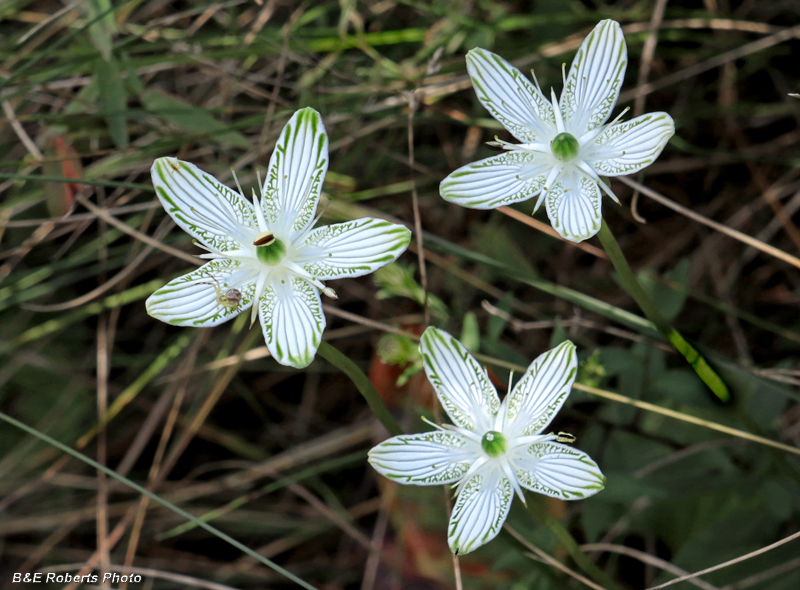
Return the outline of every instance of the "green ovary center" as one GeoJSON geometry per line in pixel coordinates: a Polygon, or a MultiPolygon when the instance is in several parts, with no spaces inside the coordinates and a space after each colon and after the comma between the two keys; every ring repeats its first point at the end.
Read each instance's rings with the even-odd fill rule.
{"type": "Polygon", "coordinates": [[[579,152],[580,147],[576,138],[572,135],[568,133],[559,133],[552,141],[550,145],[554,157],[560,161],[564,162],[568,162],[576,158],[579,152]]]}
{"type": "Polygon", "coordinates": [[[502,433],[495,431],[489,431],[484,434],[481,440],[481,444],[482,448],[487,455],[494,458],[502,456],[507,451],[508,445],[507,440],[502,433]]]}
{"type": "Polygon", "coordinates": [[[280,239],[275,239],[269,245],[256,246],[256,253],[259,261],[269,266],[278,266],[285,256],[287,249],[284,243],[280,239]]]}

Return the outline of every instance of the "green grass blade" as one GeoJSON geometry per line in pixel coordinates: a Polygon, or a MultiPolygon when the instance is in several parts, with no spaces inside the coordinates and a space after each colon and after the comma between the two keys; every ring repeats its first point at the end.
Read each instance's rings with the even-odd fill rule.
{"type": "Polygon", "coordinates": [[[219,530],[178,507],[174,504],[162,498],[112,470],[102,465],[83,454],[21,422],[0,411],[0,419],[34,436],[85,463],[95,469],[102,472],[139,493],[144,495],[207,531],[253,558],[307,590],[317,590],[316,588],[275,563],[219,530]]]}

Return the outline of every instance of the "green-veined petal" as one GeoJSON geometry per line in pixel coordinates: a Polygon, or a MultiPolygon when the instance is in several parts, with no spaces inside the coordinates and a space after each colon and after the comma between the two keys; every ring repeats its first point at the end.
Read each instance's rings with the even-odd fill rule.
{"type": "Polygon", "coordinates": [[[462,206],[479,209],[491,209],[513,203],[527,200],[539,194],[544,186],[547,175],[553,166],[552,159],[547,155],[519,150],[513,150],[466,165],[456,170],[443,180],[440,186],[440,194],[445,200],[462,206]]]}
{"type": "Polygon", "coordinates": [[[239,262],[228,259],[214,260],[191,272],[173,280],[152,294],[146,301],[147,312],[157,319],[174,325],[192,327],[212,327],[232,319],[251,306],[254,294],[256,275],[251,269],[241,267],[239,262]],[[236,304],[236,293],[231,293],[231,298],[226,297],[228,290],[236,289],[241,298],[236,304]]]}
{"type": "Polygon", "coordinates": [[[477,95],[483,105],[492,115],[499,122],[520,141],[528,143],[549,141],[555,134],[555,118],[552,105],[536,87],[527,80],[523,74],[500,56],[481,48],[474,48],[467,55],[467,68],[477,95]]]}
{"type": "Polygon", "coordinates": [[[532,491],[564,500],[582,499],[592,495],[603,489],[605,478],[596,463],[584,452],[559,443],[551,442],[532,443],[525,449],[515,449],[514,468],[520,485],[532,491]]]}
{"type": "Polygon", "coordinates": [[[481,469],[464,483],[459,493],[452,512],[448,529],[448,540],[451,550],[455,553],[461,555],[474,550],[494,538],[499,532],[507,517],[514,494],[513,488],[508,478],[497,469],[481,469]]]}
{"type": "Polygon", "coordinates": [[[597,182],[574,170],[570,170],[562,174],[557,182],[548,193],[546,201],[547,213],[553,227],[563,238],[575,242],[580,242],[595,235],[600,230],[602,193],[597,182]]]}
{"type": "Polygon", "coordinates": [[[617,123],[604,131],[594,142],[596,147],[586,154],[584,159],[593,166],[598,174],[608,176],[616,176],[634,173],[648,166],[658,157],[675,131],[673,120],[667,113],[657,112],[640,116],[626,122],[617,123]]]}
{"type": "Polygon", "coordinates": [[[259,314],[267,347],[275,360],[281,364],[298,368],[304,368],[312,362],[321,341],[321,336],[326,324],[326,319],[322,310],[319,290],[304,279],[285,275],[285,279],[275,279],[265,288],[259,303],[259,314]]]}
{"type": "Polygon", "coordinates": [[[500,405],[498,396],[485,371],[469,353],[465,347],[448,333],[433,327],[428,327],[422,336],[420,348],[427,377],[433,386],[442,405],[454,423],[463,428],[484,432],[492,428],[500,405]]]}
{"type": "Polygon", "coordinates": [[[296,112],[282,130],[272,155],[262,190],[261,204],[268,227],[280,237],[288,237],[291,233],[305,229],[313,221],[328,163],[328,138],[319,113],[308,107],[296,112]]]}
{"type": "Polygon", "coordinates": [[[623,34],[619,24],[611,20],[603,20],[593,30],[581,45],[572,63],[559,102],[567,131],[577,138],[604,123],[608,118],[617,100],[627,65],[627,51],[623,34]]]}
{"type": "Polygon", "coordinates": [[[508,438],[539,434],[548,426],[567,398],[574,382],[577,371],[577,356],[574,344],[568,340],[558,346],[542,354],[531,363],[523,376],[504,400],[505,412],[503,434],[508,438]]]}
{"type": "Polygon", "coordinates": [[[218,252],[236,250],[249,243],[258,231],[258,225],[252,205],[238,193],[225,186],[192,164],[172,158],[166,157],[155,160],[151,170],[153,183],[158,197],[164,208],[181,228],[207,247],[218,252]]]}
{"type": "Polygon", "coordinates": [[[394,436],[369,451],[369,461],[376,470],[383,475],[404,484],[427,485],[450,484],[459,481],[467,472],[474,461],[479,457],[480,451],[476,443],[453,432],[439,430],[418,434],[394,436]]]}
{"type": "Polygon", "coordinates": [[[377,219],[365,218],[317,228],[312,230],[294,260],[312,275],[321,280],[356,277],[368,274],[393,261],[406,250],[412,233],[403,226],[377,219]]]}

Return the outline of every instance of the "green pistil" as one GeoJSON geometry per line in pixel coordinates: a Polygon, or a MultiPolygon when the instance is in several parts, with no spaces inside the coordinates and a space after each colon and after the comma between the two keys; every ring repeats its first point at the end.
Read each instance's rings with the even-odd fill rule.
{"type": "Polygon", "coordinates": [[[579,152],[580,147],[576,138],[568,133],[560,133],[551,141],[551,149],[555,158],[563,162],[568,162],[576,158],[579,152]]]}
{"type": "Polygon", "coordinates": [[[489,456],[495,458],[502,456],[507,451],[508,445],[506,438],[504,437],[502,433],[495,431],[489,431],[482,436],[481,445],[485,453],[489,456]]]}
{"type": "Polygon", "coordinates": [[[256,247],[257,258],[263,263],[269,266],[277,266],[283,259],[287,251],[286,247],[282,241],[278,239],[274,239],[270,244],[256,247]]]}

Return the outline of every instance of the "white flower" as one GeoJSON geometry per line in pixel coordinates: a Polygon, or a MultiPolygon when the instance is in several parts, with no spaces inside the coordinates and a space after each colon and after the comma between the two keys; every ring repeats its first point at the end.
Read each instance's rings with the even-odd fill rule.
{"type": "Polygon", "coordinates": [[[551,88],[551,101],[545,97],[538,85],[534,86],[520,72],[502,58],[484,49],[472,49],[467,56],[467,67],[477,95],[484,106],[521,144],[498,141],[505,153],[467,165],[453,172],[441,183],[440,192],[444,199],[463,206],[480,209],[492,209],[538,196],[534,213],[546,198],[546,210],[554,228],[564,239],[579,242],[595,235],[600,229],[602,190],[619,204],[618,200],[601,176],[625,175],[639,171],[654,161],[674,133],[674,122],[668,114],[661,112],[643,115],[626,122],[618,122],[625,111],[609,124],[605,124],[616,102],[627,64],[627,51],[620,25],[611,19],[600,22],[584,41],[574,58],[559,101],[551,88]]]}
{"type": "Polygon", "coordinates": [[[328,160],[328,139],[319,114],[310,107],[297,111],[284,128],[273,152],[259,202],[254,191],[252,204],[239,192],[233,191],[193,165],[173,158],[159,158],[152,166],[152,178],[159,200],[175,222],[209,252],[200,256],[211,261],[157,290],[146,302],[149,315],[177,326],[211,327],[231,319],[252,306],[251,324],[259,317],[268,349],[279,363],[302,369],[314,359],[326,321],[321,305],[320,291],[335,299],[335,292],[324,285],[323,280],[363,276],[396,259],[406,248],[411,237],[407,228],[381,220],[366,218],[312,229],[328,160]]]}
{"type": "Polygon", "coordinates": [[[541,434],[566,400],[576,376],[577,360],[574,346],[569,340],[536,358],[502,403],[485,372],[460,342],[441,330],[431,327],[423,335],[420,347],[427,376],[454,425],[437,426],[437,430],[420,434],[395,436],[373,448],[369,454],[369,461],[378,472],[401,483],[421,485],[458,484],[459,490],[448,528],[449,546],[455,554],[467,553],[486,543],[497,535],[507,516],[514,493],[525,503],[522,488],[565,500],[589,497],[602,489],[605,479],[596,463],[587,454],[560,443],[571,438],[567,435],[541,434]]]}

